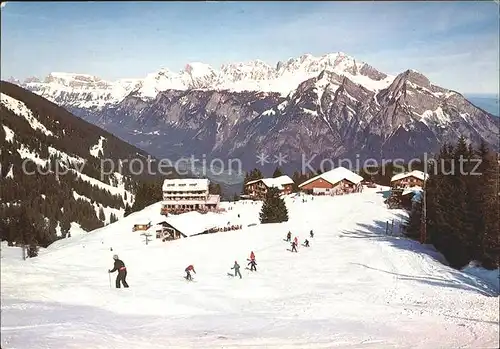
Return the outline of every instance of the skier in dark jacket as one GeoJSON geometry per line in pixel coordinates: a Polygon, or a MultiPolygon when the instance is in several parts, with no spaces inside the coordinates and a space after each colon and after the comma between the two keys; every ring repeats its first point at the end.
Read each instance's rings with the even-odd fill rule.
{"type": "Polygon", "coordinates": [[[287,235],[286,241],[289,242],[291,241],[291,232],[289,231],[287,235]]]}
{"type": "Polygon", "coordinates": [[[234,269],[235,270],[234,277],[236,277],[238,275],[240,278],[241,280],[242,276],[239,270],[240,270],[240,266],[237,262],[236,260],[234,263],[234,266],[230,269],[234,269]]]}
{"type": "Polygon", "coordinates": [[[310,237],[313,238],[314,236],[313,230],[311,230],[310,233],[310,237]]]}
{"type": "Polygon", "coordinates": [[[191,277],[190,271],[193,271],[196,275],[196,272],[193,266],[194,265],[189,265],[185,270],[185,271],[187,274],[185,278],[188,280],[192,280],[192,275],[191,277]]]}
{"type": "Polygon", "coordinates": [[[257,271],[256,266],[257,265],[255,259],[253,259],[247,264],[250,265],[250,270],[253,271],[257,271]]]}
{"type": "Polygon", "coordinates": [[[298,252],[296,247],[297,245],[298,244],[294,241],[293,240],[291,247],[292,245],[292,250],[290,251],[294,252],[298,252]]]}
{"type": "Polygon", "coordinates": [[[305,248],[306,247],[309,247],[309,241],[306,239],[304,243],[305,248]]]}
{"type": "Polygon", "coordinates": [[[118,271],[118,274],[116,280],[116,288],[120,288],[120,283],[122,283],[125,288],[128,288],[129,286],[126,281],[127,271],[127,270],[123,261],[122,261],[117,257],[119,256],[115,254],[113,257],[114,261],[114,267],[112,270],[108,270],[109,273],[114,273],[112,272],[118,271]]]}

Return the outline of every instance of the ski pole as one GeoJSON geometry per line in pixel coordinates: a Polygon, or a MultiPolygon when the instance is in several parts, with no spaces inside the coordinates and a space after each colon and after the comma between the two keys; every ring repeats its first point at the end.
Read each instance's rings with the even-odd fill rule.
{"type": "Polygon", "coordinates": [[[110,290],[112,288],[111,281],[110,273],[108,271],[108,275],[110,290]]]}

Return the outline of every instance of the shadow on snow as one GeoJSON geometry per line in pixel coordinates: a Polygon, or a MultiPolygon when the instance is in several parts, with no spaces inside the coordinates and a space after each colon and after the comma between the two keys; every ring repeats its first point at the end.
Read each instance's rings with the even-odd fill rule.
{"type": "MultiPolygon", "coordinates": [[[[364,239],[370,239],[389,244],[391,246],[398,249],[424,255],[433,260],[444,265],[444,270],[451,276],[448,278],[443,277],[408,275],[395,273],[388,271],[371,267],[363,264],[355,263],[351,263],[381,272],[395,275],[401,280],[410,280],[434,286],[454,288],[475,292],[485,296],[498,297],[499,293],[494,287],[478,277],[473,276],[447,266],[445,258],[431,245],[423,245],[418,242],[403,236],[390,236],[385,234],[386,230],[386,222],[377,220],[371,224],[358,224],[359,229],[349,231],[345,229],[339,237],[345,238],[364,239]]],[[[407,219],[402,215],[397,215],[396,219],[407,219]]]]}

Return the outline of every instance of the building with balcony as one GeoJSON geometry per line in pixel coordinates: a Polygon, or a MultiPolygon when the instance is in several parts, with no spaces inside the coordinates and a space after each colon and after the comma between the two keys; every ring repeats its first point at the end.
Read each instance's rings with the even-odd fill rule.
{"type": "Polygon", "coordinates": [[[415,170],[411,172],[402,173],[394,175],[391,179],[391,185],[392,189],[402,189],[410,187],[424,187],[424,181],[428,179],[429,175],[421,171],[415,170]]]}
{"type": "Polygon", "coordinates": [[[266,195],[269,188],[274,187],[279,190],[281,195],[286,195],[291,193],[293,188],[292,187],[294,183],[292,179],[288,175],[284,175],[279,177],[273,178],[264,178],[250,181],[245,184],[245,190],[249,198],[254,199],[264,199],[266,195]]]}
{"type": "Polygon", "coordinates": [[[338,167],[318,175],[307,180],[298,186],[300,191],[315,195],[341,195],[351,193],[360,192],[362,189],[362,185],[363,177],[343,167],[338,167]]]}
{"type": "Polygon", "coordinates": [[[205,212],[219,210],[220,199],[220,195],[213,195],[209,193],[209,179],[187,178],[189,179],[167,179],[164,181],[162,189],[163,193],[162,214],[178,214],[192,211],[205,212]]]}

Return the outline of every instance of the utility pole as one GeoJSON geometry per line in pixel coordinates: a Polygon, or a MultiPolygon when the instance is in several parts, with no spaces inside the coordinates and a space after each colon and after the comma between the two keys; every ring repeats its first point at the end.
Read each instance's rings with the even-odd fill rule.
{"type": "Polygon", "coordinates": [[[145,236],[145,242],[147,246],[148,244],[148,242],[152,240],[149,240],[149,237],[152,235],[147,233],[143,233],[140,235],[145,236]]]}
{"type": "Polygon", "coordinates": [[[421,235],[420,239],[421,245],[425,243],[427,239],[426,224],[426,195],[426,191],[427,171],[427,165],[424,170],[423,194],[423,199],[422,197],[423,205],[422,203],[421,226],[421,235]]]}

